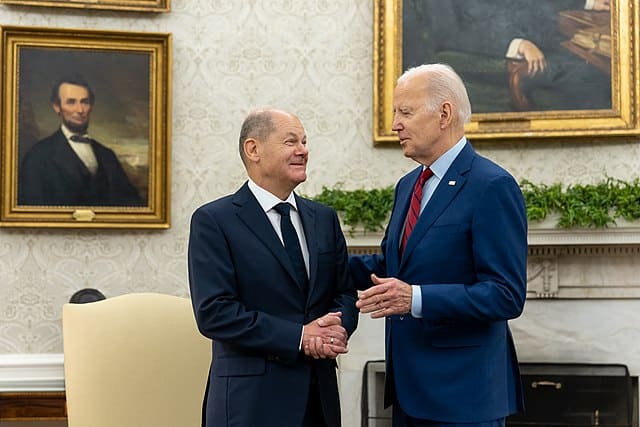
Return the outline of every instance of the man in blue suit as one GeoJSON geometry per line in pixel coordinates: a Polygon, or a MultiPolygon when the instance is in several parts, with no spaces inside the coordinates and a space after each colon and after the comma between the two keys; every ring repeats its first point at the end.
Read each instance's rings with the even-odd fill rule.
{"type": "Polygon", "coordinates": [[[527,227],[524,199],[518,185],[511,175],[493,162],[477,154],[464,136],[464,124],[469,121],[471,109],[464,83],[450,67],[442,64],[428,64],[408,70],[398,80],[393,99],[393,128],[398,134],[404,155],[419,163],[418,167],[400,179],[396,187],[393,210],[381,246],[381,254],[351,257],[349,262],[358,289],[364,289],[357,304],[361,311],[386,320],[386,365],[385,406],[392,405],[393,426],[431,427],[438,426],[503,426],[505,416],[523,409],[523,403],[517,357],[507,320],[518,317],[523,309],[526,291],[527,227]],[[415,185],[421,175],[427,177],[425,185],[415,185]]]}
{"type": "Polygon", "coordinates": [[[236,193],[206,204],[195,211],[192,217],[189,245],[189,275],[191,295],[197,323],[201,333],[213,340],[213,357],[203,410],[204,426],[340,427],[340,414],[335,357],[347,351],[347,339],[357,326],[356,292],[349,274],[346,245],[335,210],[295,195],[294,188],[306,179],[308,153],[304,128],[297,116],[281,110],[255,110],[245,119],[240,136],[240,155],[250,178],[236,193]]]}

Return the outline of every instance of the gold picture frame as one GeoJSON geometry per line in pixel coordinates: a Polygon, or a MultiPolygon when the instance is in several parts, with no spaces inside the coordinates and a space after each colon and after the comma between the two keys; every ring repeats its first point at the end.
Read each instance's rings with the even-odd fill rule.
{"type": "MultiPolygon", "coordinates": [[[[546,21],[557,26],[551,29],[565,40],[550,47],[553,51],[580,67],[587,73],[597,74],[599,81],[597,89],[608,98],[597,103],[590,100],[578,105],[559,106],[569,99],[587,99],[591,89],[576,89],[577,97],[556,97],[557,109],[552,102],[553,96],[563,93],[547,89],[547,104],[539,103],[545,108],[518,103],[523,99],[520,85],[527,61],[507,59],[504,51],[484,57],[484,49],[477,49],[478,43],[484,43],[500,26],[500,20],[515,18],[514,12],[526,8],[511,4],[512,10],[504,13],[488,12],[484,20],[493,32],[478,30],[475,39],[463,38],[470,25],[451,21],[455,13],[446,15],[444,8],[455,7],[457,3],[466,8],[503,2],[435,2],[432,10],[422,13],[408,9],[403,17],[403,7],[429,7],[429,0],[374,0],[373,109],[373,144],[398,143],[397,134],[391,130],[393,117],[392,100],[396,80],[407,66],[402,63],[423,60],[411,66],[424,62],[445,62],[451,64],[462,76],[470,93],[474,114],[465,129],[467,137],[472,140],[506,140],[560,138],[572,138],[593,139],[636,136],[640,133],[639,82],[639,9],[638,0],[611,0],[609,12],[565,10],[553,13],[546,21]],[[478,111],[467,77],[451,61],[457,61],[479,80],[477,93],[485,95],[487,111],[478,111]],[[504,106],[490,112],[491,104],[498,101],[504,92],[504,106]],[[421,21],[425,16],[433,20],[435,35],[429,33],[430,26],[421,21]],[[498,75],[496,89],[490,87],[493,76],[484,73],[494,72],[498,75]],[[588,37],[587,46],[578,44],[585,41],[579,37],[588,37]],[[444,43],[439,37],[447,37],[444,43]]],[[[532,21],[529,26],[533,28],[543,27],[532,21]]],[[[530,5],[540,9],[540,2],[530,5]]],[[[470,16],[468,9],[461,15],[470,16]]],[[[536,95],[545,93],[541,88],[536,95]]]]}
{"type": "Polygon", "coordinates": [[[0,4],[57,7],[83,9],[95,9],[125,11],[146,12],[170,12],[170,0],[0,0],[0,4]]]}
{"type": "Polygon", "coordinates": [[[0,186],[1,190],[0,227],[112,228],[168,228],[170,224],[170,149],[171,35],[167,33],[152,33],[4,26],[0,30],[1,53],[0,60],[0,128],[0,186]],[[70,129],[81,134],[84,129],[87,143],[71,142],[70,129]],[[84,112],[76,110],[84,103],[84,112]]]}

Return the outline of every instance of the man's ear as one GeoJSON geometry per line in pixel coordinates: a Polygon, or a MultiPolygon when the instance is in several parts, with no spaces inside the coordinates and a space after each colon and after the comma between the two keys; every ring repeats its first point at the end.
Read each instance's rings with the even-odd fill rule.
{"type": "Polygon", "coordinates": [[[452,105],[448,100],[442,103],[440,110],[440,128],[446,128],[451,126],[453,122],[454,117],[453,116],[453,109],[452,105]]]}
{"type": "Polygon", "coordinates": [[[52,107],[56,113],[56,114],[60,114],[61,110],[60,105],[57,103],[52,103],[52,107]]]}
{"type": "Polygon", "coordinates": [[[247,138],[243,144],[243,148],[245,156],[249,161],[256,162],[259,160],[258,145],[258,141],[253,138],[247,138]]]}

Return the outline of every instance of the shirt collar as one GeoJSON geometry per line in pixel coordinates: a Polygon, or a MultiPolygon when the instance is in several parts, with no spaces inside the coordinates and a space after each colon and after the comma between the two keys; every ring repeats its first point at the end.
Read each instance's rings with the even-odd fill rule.
{"type": "MultiPolygon", "coordinates": [[[[256,198],[258,202],[264,211],[267,212],[272,209],[278,204],[284,201],[258,185],[250,178],[248,180],[248,186],[250,190],[256,198]]],[[[288,202],[297,212],[297,207],[295,197],[292,191],[284,202],[288,202]]]]}
{"type": "Polygon", "coordinates": [[[453,162],[457,157],[467,143],[466,137],[463,136],[458,142],[435,161],[433,163],[430,167],[433,173],[438,179],[442,179],[450,167],[453,162]]]}

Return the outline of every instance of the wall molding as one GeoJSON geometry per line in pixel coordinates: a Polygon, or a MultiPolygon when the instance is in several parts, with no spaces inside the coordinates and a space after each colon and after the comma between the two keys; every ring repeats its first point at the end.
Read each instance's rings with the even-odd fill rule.
{"type": "Polygon", "coordinates": [[[64,391],[64,381],[63,354],[55,354],[4,354],[0,355],[0,392],[27,392],[50,391],[64,391]]]}
{"type": "Polygon", "coordinates": [[[620,244],[624,245],[635,244],[640,244],[640,227],[624,226],[619,226],[602,229],[575,229],[537,228],[531,225],[528,234],[528,242],[530,246],[567,245],[613,245],[620,244]]]}
{"type": "MultiPolygon", "coordinates": [[[[601,229],[576,228],[568,229],[555,228],[551,221],[542,223],[530,223],[528,233],[528,246],[546,246],[617,245],[640,245],[640,228],[634,223],[622,222],[617,226],[601,229]]],[[[348,246],[356,247],[363,246],[378,246],[383,237],[383,232],[364,232],[360,230],[350,231],[348,227],[343,226],[348,246]]]]}
{"type": "MultiPolygon", "coordinates": [[[[635,260],[640,259],[640,243],[636,241],[640,234],[628,229],[625,231],[616,229],[613,234],[605,230],[582,230],[575,232],[564,232],[556,230],[556,235],[551,239],[544,237],[546,232],[529,234],[529,243],[527,277],[527,298],[534,299],[631,299],[640,298],[640,266],[635,260]],[[634,242],[621,245],[622,241],[634,242]]],[[[346,236],[350,254],[369,254],[379,252],[379,243],[382,237],[382,233],[363,234],[346,236]]]]}

